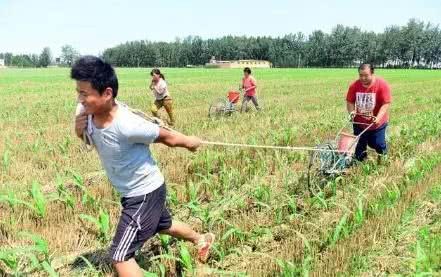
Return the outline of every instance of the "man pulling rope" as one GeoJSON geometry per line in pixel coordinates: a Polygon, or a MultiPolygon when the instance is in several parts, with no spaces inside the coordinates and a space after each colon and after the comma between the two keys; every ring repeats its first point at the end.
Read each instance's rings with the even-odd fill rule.
{"type": "Polygon", "coordinates": [[[141,248],[146,241],[157,233],[163,233],[193,242],[196,246],[199,260],[205,262],[215,238],[212,233],[200,234],[187,225],[173,220],[165,205],[166,195],[166,187],[164,178],[150,152],[149,145],[153,143],[161,143],[171,147],[182,147],[194,152],[201,144],[200,139],[163,128],[149,120],[144,120],[133,112],[125,105],[117,102],[118,82],[117,77],[111,65],[96,57],[86,56],[77,60],[71,70],[71,78],[75,80],[78,99],[83,108],[79,107],[75,122],[75,130],[77,135],[87,143],[94,146],[100,158],[102,164],[111,183],[121,194],[122,213],[109,252],[115,268],[119,276],[144,276],[134,258],[135,252],[141,248]]]}

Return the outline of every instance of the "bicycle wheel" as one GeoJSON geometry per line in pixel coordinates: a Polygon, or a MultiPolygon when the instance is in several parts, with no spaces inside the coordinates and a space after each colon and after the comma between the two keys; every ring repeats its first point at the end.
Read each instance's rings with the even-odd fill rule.
{"type": "Polygon", "coordinates": [[[224,115],[227,111],[227,100],[220,98],[212,102],[209,108],[208,115],[208,117],[216,117],[224,115]]]}
{"type": "Polygon", "coordinates": [[[325,143],[317,146],[317,151],[312,152],[310,156],[310,162],[309,160],[307,179],[309,192],[313,195],[316,195],[322,192],[328,180],[329,175],[328,170],[331,169],[336,161],[336,153],[328,150],[333,150],[336,148],[329,142],[325,143]]]}

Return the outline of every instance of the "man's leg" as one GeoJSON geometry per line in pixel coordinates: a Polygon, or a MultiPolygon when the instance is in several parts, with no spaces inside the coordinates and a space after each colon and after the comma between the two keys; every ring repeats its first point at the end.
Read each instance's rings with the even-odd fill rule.
{"type": "Polygon", "coordinates": [[[198,259],[202,262],[206,262],[208,258],[210,249],[214,242],[215,236],[211,233],[201,234],[195,231],[188,225],[184,223],[178,222],[173,222],[171,226],[167,229],[161,230],[160,233],[165,234],[172,236],[176,238],[183,239],[191,242],[197,246],[198,252],[198,259]]]}
{"type": "Polygon", "coordinates": [[[114,267],[120,276],[142,276],[142,271],[139,267],[134,259],[135,253],[142,247],[145,242],[156,234],[159,226],[166,197],[165,184],[149,194],[134,197],[124,198],[122,200],[123,207],[115,236],[112,242],[109,254],[113,262],[114,267]]]}
{"type": "Polygon", "coordinates": [[[183,239],[191,242],[195,244],[197,244],[202,235],[195,231],[188,225],[184,223],[173,221],[172,225],[168,229],[160,231],[160,233],[165,234],[172,236],[176,238],[183,239]]]}
{"type": "MultiPolygon", "coordinates": [[[[355,156],[356,160],[361,161],[363,161],[367,156],[367,148],[369,135],[369,131],[367,131],[360,137],[356,147],[355,154],[355,156]]],[[[357,125],[355,123],[353,127],[354,131],[354,135],[358,136],[358,135],[364,130],[357,125]]]]}
{"type": "Polygon", "coordinates": [[[173,111],[172,99],[165,99],[164,102],[164,107],[168,114],[170,119],[170,125],[172,125],[172,127],[175,123],[175,119],[173,111]]]}
{"type": "Polygon", "coordinates": [[[123,198],[121,202],[123,208],[110,249],[109,254],[113,264],[119,276],[143,276],[142,270],[139,267],[133,258],[136,251],[143,245],[144,241],[138,240],[138,235],[141,230],[136,222],[139,217],[147,206],[145,202],[147,196],[136,196],[138,197],[123,198]]]}
{"type": "Polygon", "coordinates": [[[374,149],[378,154],[378,163],[381,163],[386,159],[387,151],[386,134],[387,122],[386,124],[373,132],[370,139],[369,144],[370,147],[374,149]]]}
{"type": "Polygon", "coordinates": [[[154,117],[158,117],[158,113],[159,109],[163,106],[163,101],[161,100],[155,100],[154,104],[151,106],[151,110],[152,114],[154,117]]]}
{"type": "Polygon", "coordinates": [[[134,258],[132,258],[127,261],[119,262],[113,262],[113,264],[116,270],[119,277],[142,277],[143,273],[141,269],[136,262],[134,258]]]}

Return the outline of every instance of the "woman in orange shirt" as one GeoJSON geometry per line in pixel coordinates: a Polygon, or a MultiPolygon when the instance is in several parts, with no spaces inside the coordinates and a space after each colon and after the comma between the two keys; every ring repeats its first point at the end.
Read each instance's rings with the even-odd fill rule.
{"type": "Polygon", "coordinates": [[[247,103],[251,100],[258,111],[260,110],[256,95],[256,82],[255,78],[251,75],[251,70],[249,67],[245,67],[243,71],[244,73],[244,77],[242,80],[242,88],[244,93],[244,97],[242,103],[241,112],[246,111],[247,103]]]}

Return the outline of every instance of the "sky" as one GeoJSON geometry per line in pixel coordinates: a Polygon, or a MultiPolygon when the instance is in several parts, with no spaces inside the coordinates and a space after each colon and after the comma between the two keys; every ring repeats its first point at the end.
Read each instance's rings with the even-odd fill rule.
{"type": "Polygon", "coordinates": [[[329,32],[338,24],[349,26],[357,26],[366,31],[382,32],[385,27],[392,25],[405,25],[410,18],[414,18],[437,25],[441,23],[441,0],[373,0],[369,1],[329,0],[310,0],[306,1],[284,0],[256,0],[252,1],[232,0],[155,0],[78,0],[72,1],[56,0],[0,0],[0,52],[10,52],[18,54],[40,53],[45,46],[50,47],[54,57],[59,56],[63,45],[70,44],[82,54],[98,55],[108,48],[131,40],[171,41],[191,35],[198,35],[205,39],[221,37],[225,35],[280,36],[291,33],[303,32],[307,35],[316,30],[329,32]]]}

